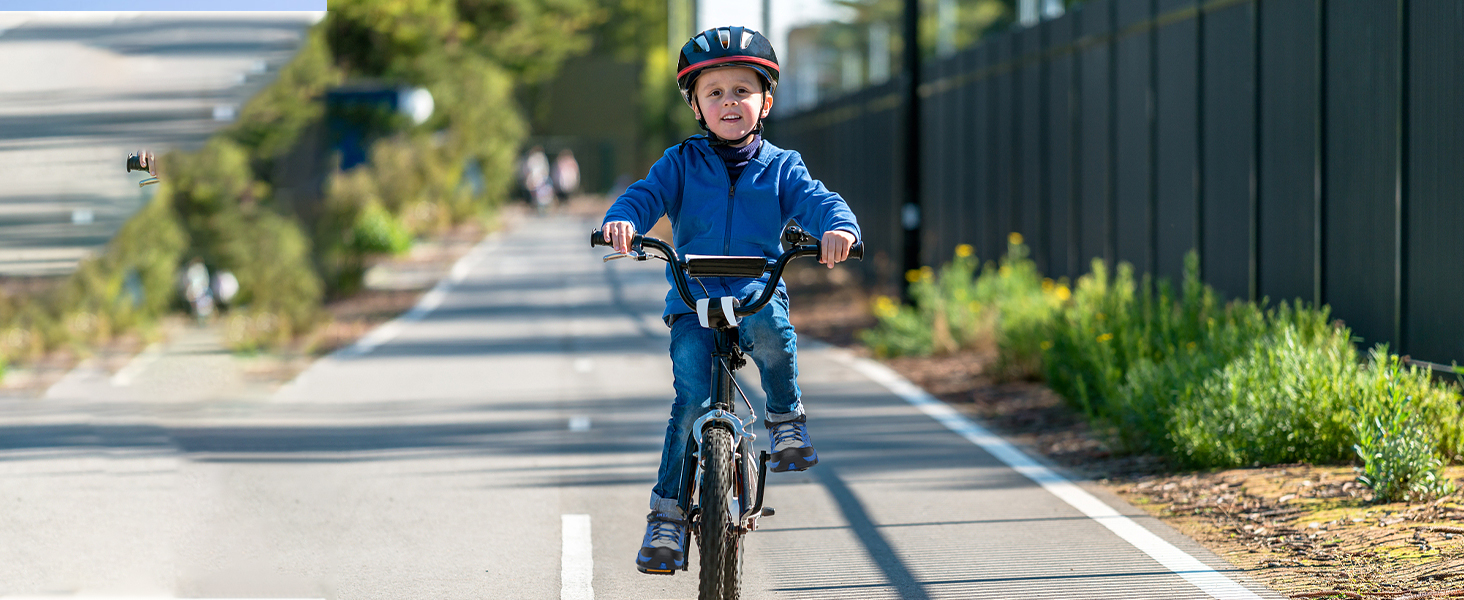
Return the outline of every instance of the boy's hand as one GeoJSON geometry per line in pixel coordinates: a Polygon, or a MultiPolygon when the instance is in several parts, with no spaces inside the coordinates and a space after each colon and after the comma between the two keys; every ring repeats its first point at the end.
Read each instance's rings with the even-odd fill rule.
{"type": "Polygon", "coordinates": [[[852,233],[842,230],[826,231],[821,239],[821,250],[820,263],[827,265],[831,270],[836,263],[844,261],[848,258],[849,252],[856,240],[852,233]]]}
{"type": "Polygon", "coordinates": [[[629,252],[632,239],[636,232],[634,225],[626,221],[615,221],[604,224],[602,230],[602,234],[606,241],[618,252],[624,254],[629,252]]]}

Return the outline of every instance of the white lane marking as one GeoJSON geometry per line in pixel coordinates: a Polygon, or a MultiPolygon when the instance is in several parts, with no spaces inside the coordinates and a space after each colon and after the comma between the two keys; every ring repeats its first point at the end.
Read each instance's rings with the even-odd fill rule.
{"type": "Polygon", "coordinates": [[[590,373],[594,368],[594,363],[593,359],[582,357],[574,360],[573,365],[573,369],[578,373],[590,373]]]}
{"type": "Polygon", "coordinates": [[[568,430],[575,432],[579,432],[588,431],[591,427],[591,418],[587,416],[578,415],[570,418],[568,422],[568,430]]]}
{"type": "Polygon", "coordinates": [[[162,344],[155,343],[150,345],[134,358],[125,366],[111,377],[111,385],[122,387],[128,386],[149,366],[162,356],[162,344]]]}
{"type": "Polygon", "coordinates": [[[562,519],[562,556],[561,579],[561,600],[594,600],[592,585],[593,566],[590,516],[585,514],[563,514],[562,519]]]}
{"type": "Polygon", "coordinates": [[[830,348],[830,355],[885,387],[949,429],[975,444],[1117,535],[1212,597],[1221,600],[1260,600],[1260,596],[1221,574],[1138,524],[1060,475],[1037,462],[1006,440],[992,433],[883,365],[872,360],[854,356],[843,350],[830,348]]]}
{"type": "Polygon", "coordinates": [[[487,256],[498,242],[500,235],[496,231],[457,260],[446,277],[438,281],[434,287],[420,298],[413,308],[395,319],[377,327],[350,346],[337,351],[331,356],[341,359],[355,358],[368,354],[381,345],[390,341],[401,333],[402,325],[420,320],[441,306],[447,295],[455,285],[462,282],[473,268],[487,256]]]}

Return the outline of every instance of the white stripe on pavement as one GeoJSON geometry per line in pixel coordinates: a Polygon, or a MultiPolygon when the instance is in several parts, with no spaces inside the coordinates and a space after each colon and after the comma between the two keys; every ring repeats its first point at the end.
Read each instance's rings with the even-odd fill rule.
{"type": "Polygon", "coordinates": [[[341,359],[355,358],[368,354],[381,345],[390,341],[400,334],[403,324],[418,321],[439,307],[453,287],[463,281],[471,270],[488,255],[499,242],[501,234],[495,231],[455,262],[447,277],[442,279],[415,304],[413,308],[397,318],[374,329],[353,344],[335,352],[332,356],[341,359]]]}
{"type": "Polygon", "coordinates": [[[1261,600],[1260,596],[1221,574],[1138,524],[1055,472],[1042,465],[1006,440],[992,433],[883,365],[872,360],[855,356],[843,350],[829,347],[832,356],[885,387],[949,429],[965,438],[1094,520],[1212,597],[1221,600],[1261,600]]]}
{"type": "Polygon", "coordinates": [[[592,580],[593,568],[590,516],[585,514],[563,514],[562,522],[561,600],[593,600],[592,580]]]}

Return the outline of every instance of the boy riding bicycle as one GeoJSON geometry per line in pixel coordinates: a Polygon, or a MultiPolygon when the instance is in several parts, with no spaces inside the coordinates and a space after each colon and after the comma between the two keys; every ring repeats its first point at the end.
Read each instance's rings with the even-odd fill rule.
{"type": "MultiPolygon", "coordinates": [[[[607,211],[602,228],[605,240],[619,252],[628,253],[635,232],[649,230],[664,214],[673,226],[673,244],[681,254],[779,257],[782,228],[791,219],[821,237],[821,263],[831,266],[846,259],[860,235],[856,219],[843,199],[810,176],[798,153],[775,147],[762,139],[762,121],[770,111],[780,71],[772,45],[761,33],[742,27],[721,27],[691,37],[680,52],[677,84],[706,135],[696,135],[667,150],[644,179],[630,186],[607,211]]],[[[668,293],[664,318],[670,327],[675,394],[645,536],[635,564],[641,572],[669,574],[684,565],[687,528],[680,495],[683,460],[691,427],[709,396],[714,331],[703,327],[674,289],[668,293]]],[[[744,319],[738,328],[741,344],[759,368],[767,401],[765,410],[772,448],[771,471],[805,470],[818,460],[806,430],[804,409],[797,384],[796,336],[788,317],[788,299],[782,282],[768,308],[744,319]]],[[[692,289],[696,298],[730,296],[747,300],[767,285],[764,278],[714,278],[692,289]]]]}

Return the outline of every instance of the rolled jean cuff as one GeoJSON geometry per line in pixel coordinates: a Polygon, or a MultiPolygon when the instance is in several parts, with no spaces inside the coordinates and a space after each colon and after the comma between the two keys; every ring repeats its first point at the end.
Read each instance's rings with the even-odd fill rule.
{"type": "Polygon", "coordinates": [[[664,498],[652,491],[650,499],[649,507],[652,511],[660,513],[671,513],[673,509],[679,510],[679,501],[675,498],[664,498]]]}
{"type": "Polygon", "coordinates": [[[768,413],[766,416],[766,422],[770,425],[795,420],[804,415],[804,411],[800,402],[793,412],[787,413],[768,413]]]}

